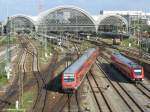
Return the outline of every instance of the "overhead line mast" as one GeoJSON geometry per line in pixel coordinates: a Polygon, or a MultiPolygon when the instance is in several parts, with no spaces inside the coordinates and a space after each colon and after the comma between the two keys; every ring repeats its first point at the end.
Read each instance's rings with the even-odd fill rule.
{"type": "Polygon", "coordinates": [[[38,13],[41,13],[43,10],[43,5],[42,0],[37,0],[38,4],[38,13]]]}
{"type": "MultiPolygon", "coordinates": [[[[43,0],[37,0],[38,4],[38,14],[40,14],[43,10],[44,6],[43,5],[43,0]]],[[[48,57],[47,50],[47,38],[45,37],[43,37],[42,40],[44,44],[45,49],[44,47],[45,51],[45,57],[47,58],[48,57]]],[[[47,35],[47,29],[46,31],[45,26],[43,26],[44,27],[43,30],[42,34],[43,32],[43,34],[47,35]],[[45,29],[45,30],[44,31],[44,29],[45,29]]],[[[43,45],[42,44],[42,46],[43,46],[43,45]]]]}

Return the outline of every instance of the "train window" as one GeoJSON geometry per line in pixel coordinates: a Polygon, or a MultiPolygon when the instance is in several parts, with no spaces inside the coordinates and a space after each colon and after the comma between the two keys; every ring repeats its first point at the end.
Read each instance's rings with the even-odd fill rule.
{"type": "Polygon", "coordinates": [[[138,64],[134,63],[128,63],[133,67],[135,67],[133,68],[140,66],[138,64]]]}
{"type": "Polygon", "coordinates": [[[135,70],[134,71],[135,75],[141,75],[142,71],[143,70],[137,69],[135,70]]]}
{"type": "Polygon", "coordinates": [[[74,80],[74,74],[64,74],[64,82],[73,82],[74,80]]]}
{"type": "Polygon", "coordinates": [[[120,55],[120,53],[119,52],[115,52],[112,54],[116,55],[120,55]]]}
{"type": "Polygon", "coordinates": [[[64,79],[64,82],[73,82],[74,80],[74,78],[67,78],[69,79],[64,79]]]}

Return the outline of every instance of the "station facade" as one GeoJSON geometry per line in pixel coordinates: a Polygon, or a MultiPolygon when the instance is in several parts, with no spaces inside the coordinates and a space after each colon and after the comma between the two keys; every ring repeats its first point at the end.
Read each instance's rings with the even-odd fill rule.
{"type": "Polygon", "coordinates": [[[132,14],[134,12],[126,12],[105,11],[103,12],[99,15],[95,16],[91,16],[89,13],[82,9],[77,7],[71,6],[58,6],[60,7],[53,8],[43,12],[36,17],[36,20],[35,17],[34,17],[23,15],[16,15],[9,18],[9,21],[7,17],[7,19],[5,25],[9,28],[8,32],[10,30],[13,32],[21,32],[19,31],[30,32],[35,31],[39,33],[50,34],[50,33],[65,32],[73,32],[88,33],[107,32],[123,33],[127,33],[133,29],[131,28],[135,27],[130,25],[133,21],[134,20],[136,21],[135,17],[139,17],[140,15],[141,20],[145,20],[144,23],[144,24],[148,24],[148,20],[146,16],[143,16],[143,14],[136,13],[132,14]]]}
{"type": "Polygon", "coordinates": [[[35,22],[31,17],[24,15],[20,15],[22,14],[18,15],[15,15],[11,17],[8,17],[5,24],[7,31],[8,32],[15,32],[20,33],[18,32],[31,33],[33,31],[35,31],[35,22]]]}
{"type": "Polygon", "coordinates": [[[95,21],[90,14],[85,11],[82,9],[76,7],[68,6],[59,6],[61,7],[57,7],[44,12],[39,15],[39,19],[37,23],[38,29],[37,31],[40,32],[44,31],[48,33],[57,32],[90,32],[88,33],[96,32],[97,29],[96,28],[95,21]]]}

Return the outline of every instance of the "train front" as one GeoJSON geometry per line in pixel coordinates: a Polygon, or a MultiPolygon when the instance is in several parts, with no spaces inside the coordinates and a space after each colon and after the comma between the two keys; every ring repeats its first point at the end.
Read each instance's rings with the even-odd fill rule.
{"type": "Polygon", "coordinates": [[[62,89],[65,90],[71,90],[75,89],[76,85],[75,76],[75,74],[71,73],[65,73],[65,71],[62,77],[62,89]]]}
{"type": "Polygon", "coordinates": [[[138,67],[134,67],[132,68],[133,80],[137,81],[141,81],[144,80],[144,71],[143,67],[139,66],[138,67]]]}

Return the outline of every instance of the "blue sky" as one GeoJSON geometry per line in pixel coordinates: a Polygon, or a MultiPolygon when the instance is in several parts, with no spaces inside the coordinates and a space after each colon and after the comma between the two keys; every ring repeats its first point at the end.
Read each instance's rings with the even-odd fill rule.
{"type": "Polygon", "coordinates": [[[150,12],[150,0],[0,0],[0,20],[4,20],[7,16],[9,16],[17,14],[23,14],[32,15],[34,16],[38,14],[38,1],[42,1],[43,10],[47,10],[47,9],[55,7],[61,5],[74,5],[78,7],[82,8],[87,11],[91,14],[96,15],[97,13],[98,15],[100,10],[142,10],[148,12],[150,12]]]}

